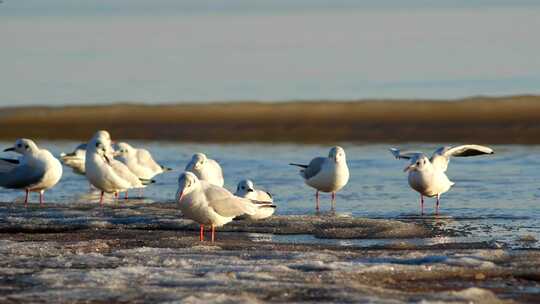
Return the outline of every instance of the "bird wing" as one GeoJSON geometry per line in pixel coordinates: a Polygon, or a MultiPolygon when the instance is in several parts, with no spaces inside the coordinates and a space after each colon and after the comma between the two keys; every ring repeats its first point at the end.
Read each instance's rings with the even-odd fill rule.
{"type": "Polygon", "coordinates": [[[446,171],[451,156],[460,157],[465,157],[481,155],[488,154],[492,154],[495,152],[490,148],[485,146],[477,145],[461,145],[459,146],[448,146],[442,147],[436,150],[431,157],[431,161],[434,166],[444,171],[446,171]]]}
{"type": "Polygon", "coordinates": [[[8,159],[0,158],[0,173],[5,173],[9,172],[19,165],[19,160],[15,159],[8,159]]]}
{"type": "MultiPolygon", "coordinates": [[[[0,173],[0,186],[7,188],[18,189],[31,187],[31,186],[39,183],[43,178],[45,174],[45,170],[41,168],[32,167],[27,164],[21,164],[23,165],[18,165],[8,172],[0,173]]],[[[2,162],[6,162],[3,159],[2,162]]]]}
{"type": "Polygon", "coordinates": [[[255,214],[258,208],[251,200],[235,196],[224,188],[202,181],[201,181],[208,204],[208,206],[213,208],[219,215],[226,217],[234,217],[246,214],[252,215],[255,214]]]}
{"type": "Polygon", "coordinates": [[[412,151],[401,151],[400,149],[394,148],[390,148],[389,150],[396,159],[415,159],[422,155],[424,154],[422,152],[412,151]]]}
{"type": "Polygon", "coordinates": [[[123,163],[115,159],[109,159],[108,163],[112,168],[114,172],[117,176],[126,181],[133,187],[143,187],[143,185],[137,176],[129,170],[129,168],[123,163]]]}
{"type": "Polygon", "coordinates": [[[309,179],[315,176],[320,172],[322,167],[324,163],[328,158],[324,157],[318,157],[313,159],[312,159],[310,163],[308,165],[304,165],[292,163],[290,163],[290,165],[297,166],[303,168],[300,171],[301,176],[305,178],[305,179],[309,179]]]}
{"type": "Polygon", "coordinates": [[[151,154],[148,150],[144,149],[137,149],[136,155],[137,159],[137,162],[141,165],[148,168],[154,172],[155,173],[160,173],[163,171],[162,166],[159,165],[153,158],[151,154]]]}

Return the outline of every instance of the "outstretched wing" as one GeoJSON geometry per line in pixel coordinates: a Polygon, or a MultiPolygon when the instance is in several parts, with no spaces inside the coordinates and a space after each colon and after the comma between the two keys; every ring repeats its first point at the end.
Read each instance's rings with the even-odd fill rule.
{"type": "Polygon", "coordinates": [[[458,157],[465,157],[481,155],[494,153],[493,149],[485,146],[477,145],[462,145],[458,146],[450,146],[442,147],[436,150],[431,157],[431,161],[433,165],[443,171],[447,171],[448,164],[451,156],[458,157]]]}
{"type": "Polygon", "coordinates": [[[414,160],[424,154],[422,152],[412,151],[401,151],[400,149],[394,148],[390,148],[389,150],[396,159],[407,159],[414,160]]]}

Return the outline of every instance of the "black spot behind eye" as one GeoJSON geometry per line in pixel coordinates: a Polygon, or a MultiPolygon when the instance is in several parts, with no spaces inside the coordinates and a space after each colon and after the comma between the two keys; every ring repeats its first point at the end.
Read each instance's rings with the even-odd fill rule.
{"type": "Polygon", "coordinates": [[[94,146],[99,147],[99,143],[95,143],[97,144],[94,146]]]}
{"type": "Polygon", "coordinates": [[[245,189],[245,186],[240,187],[243,189],[245,189]]]}
{"type": "Polygon", "coordinates": [[[20,148],[22,147],[22,144],[17,144],[17,147],[20,148]]]}

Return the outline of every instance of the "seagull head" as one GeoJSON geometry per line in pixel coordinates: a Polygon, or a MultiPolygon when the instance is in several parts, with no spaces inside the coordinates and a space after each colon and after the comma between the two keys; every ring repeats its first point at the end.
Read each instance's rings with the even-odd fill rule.
{"type": "Polygon", "coordinates": [[[331,148],[329,152],[329,156],[328,157],[332,159],[337,163],[338,163],[346,161],[346,156],[345,151],[342,147],[338,146],[334,146],[336,147],[331,148]]]}
{"type": "Polygon", "coordinates": [[[127,157],[128,155],[132,155],[135,151],[132,146],[124,142],[120,142],[120,143],[115,144],[116,148],[114,155],[116,156],[120,156],[127,157]]]}
{"type": "Polygon", "coordinates": [[[196,169],[201,169],[204,165],[206,163],[207,159],[206,155],[202,153],[197,153],[193,155],[191,160],[189,164],[188,165],[189,168],[196,169]]]}
{"type": "Polygon", "coordinates": [[[6,149],[5,148],[4,152],[12,151],[23,155],[31,153],[38,150],[37,146],[32,140],[24,138],[19,138],[21,139],[17,139],[14,146],[6,149]]]}
{"type": "Polygon", "coordinates": [[[420,155],[419,157],[413,158],[411,159],[411,163],[406,167],[404,168],[404,172],[419,171],[423,171],[429,168],[430,164],[431,164],[428,158],[424,155],[420,155]]]}
{"type": "Polygon", "coordinates": [[[250,180],[243,180],[239,182],[237,186],[237,194],[240,196],[242,196],[250,192],[254,192],[254,185],[252,181],[250,180]]]}
{"type": "Polygon", "coordinates": [[[191,172],[184,172],[179,176],[178,183],[177,199],[178,203],[180,203],[183,197],[193,191],[197,186],[199,184],[199,180],[196,175],[191,172]]]}

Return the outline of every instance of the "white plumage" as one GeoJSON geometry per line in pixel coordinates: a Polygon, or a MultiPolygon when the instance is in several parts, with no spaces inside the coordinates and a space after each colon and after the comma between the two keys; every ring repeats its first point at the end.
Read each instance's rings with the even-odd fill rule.
{"type": "Polygon", "coordinates": [[[235,193],[236,196],[250,199],[254,201],[259,205],[259,209],[257,211],[254,215],[246,215],[245,217],[252,220],[258,220],[267,218],[273,215],[276,207],[273,203],[273,199],[272,195],[268,192],[261,190],[255,189],[254,183],[250,180],[243,180],[238,183],[236,192],[235,193]]]}
{"type": "Polygon", "coordinates": [[[203,232],[205,225],[211,226],[212,232],[212,241],[214,241],[215,227],[219,227],[228,223],[238,216],[246,214],[250,215],[254,215],[257,211],[259,207],[248,199],[237,197],[224,188],[212,184],[203,180],[199,180],[197,176],[191,172],[184,172],[179,177],[176,199],[184,216],[200,224],[201,232],[200,237],[201,241],[204,240],[203,232]]]}
{"type": "Polygon", "coordinates": [[[223,172],[221,167],[218,162],[212,159],[207,158],[206,154],[200,153],[195,153],[192,158],[185,168],[185,170],[193,173],[201,180],[203,180],[220,187],[223,187],[224,183],[223,172]]]}
{"type": "Polygon", "coordinates": [[[39,148],[31,139],[17,139],[14,147],[6,149],[5,151],[12,151],[23,155],[19,160],[2,160],[0,163],[0,186],[12,189],[22,189],[26,191],[25,206],[28,201],[28,192],[39,192],[40,196],[40,205],[43,205],[43,199],[44,191],[53,187],[58,183],[62,175],[62,166],[59,160],[54,157],[48,150],[39,148]]]}
{"type": "Polygon", "coordinates": [[[410,164],[403,170],[408,173],[408,182],[411,188],[412,188],[421,194],[421,213],[424,214],[423,208],[424,202],[423,196],[436,197],[436,214],[438,212],[440,201],[440,196],[448,191],[454,184],[446,175],[450,157],[464,157],[488,154],[494,154],[493,150],[488,147],[477,145],[462,145],[451,147],[442,147],[438,149],[432,154],[431,159],[421,152],[417,152],[401,151],[395,148],[389,149],[396,159],[406,159],[410,160],[410,164]]]}

